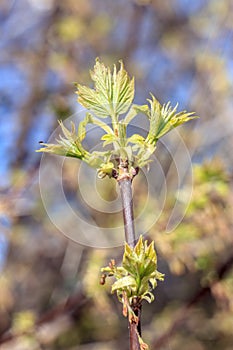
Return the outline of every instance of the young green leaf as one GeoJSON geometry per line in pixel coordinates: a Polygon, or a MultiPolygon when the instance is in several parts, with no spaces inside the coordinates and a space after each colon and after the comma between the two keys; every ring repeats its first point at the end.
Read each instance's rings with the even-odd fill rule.
{"type": "Polygon", "coordinates": [[[142,234],[139,238],[137,243],[135,247],[134,246],[134,250],[135,254],[139,257],[142,257],[143,255],[144,250],[144,246],[142,236],[142,234]]]}
{"type": "Polygon", "coordinates": [[[126,243],[125,245],[125,249],[122,263],[122,267],[118,267],[110,268],[108,267],[101,269],[102,272],[106,272],[111,275],[115,277],[117,281],[113,285],[112,292],[116,292],[120,301],[122,302],[121,296],[124,291],[131,301],[132,301],[134,297],[151,301],[150,294],[151,290],[157,286],[156,279],[163,280],[164,275],[160,273],[156,270],[157,266],[157,259],[153,243],[148,246],[146,241],[143,240],[141,235],[134,249],[132,248],[126,243]]]}
{"type": "Polygon", "coordinates": [[[125,276],[115,282],[112,286],[112,292],[113,292],[119,289],[124,290],[124,289],[129,287],[134,288],[136,288],[136,282],[134,278],[132,276],[128,275],[129,276],[125,276]]]}
{"type": "Polygon", "coordinates": [[[127,139],[127,144],[133,143],[134,144],[141,145],[139,146],[144,146],[145,142],[145,138],[142,136],[138,134],[133,134],[132,136],[127,139]]]}
{"type": "Polygon", "coordinates": [[[147,137],[146,142],[151,143],[155,143],[156,145],[157,140],[174,128],[192,119],[198,118],[197,116],[193,116],[194,112],[190,112],[183,111],[176,113],[178,104],[173,108],[171,107],[169,101],[167,104],[161,105],[157,99],[151,94],[152,100],[148,99],[150,106],[150,110],[148,114],[149,122],[150,120],[150,125],[149,132],[147,137]]]}
{"type": "Polygon", "coordinates": [[[104,118],[111,116],[115,122],[118,116],[119,115],[127,112],[132,103],[134,96],[134,79],[130,79],[124,68],[122,61],[120,61],[120,68],[118,73],[114,64],[113,72],[97,59],[93,71],[90,72],[94,85],[94,89],[78,84],[77,85],[78,102],[87,109],[95,113],[99,117],[104,118]]]}
{"type": "Polygon", "coordinates": [[[72,157],[80,159],[82,159],[84,158],[83,154],[79,151],[79,149],[68,147],[58,144],[56,144],[40,143],[45,147],[42,147],[38,150],[35,151],[38,152],[51,153],[56,155],[72,157]]]}
{"type": "Polygon", "coordinates": [[[103,178],[107,175],[109,175],[111,178],[113,167],[114,169],[114,164],[111,162],[107,162],[109,163],[102,163],[98,169],[97,168],[98,176],[99,178],[103,178]]]}
{"type": "Polygon", "coordinates": [[[109,144],[111,144],[115,142],[118,142],[118,137],[117,139],[116,135],[112,134],[106,134],[102,136],[101,139],[102,140],[106,142],[103,143],[103,147],[104,147],[109,144]]]}
{"type": "Polygon", "coordinates": [[[71,130],[67,129],[62,122],[59,122],[61,128],[64,136],[59,135],[59,139],[57,140],[57,144],[52,144],[42,143],[43,147],[36,151],[39,152],[45,152],[60,155],[78,158],[88,162],[89,154],[90,156],[89,152],[84,149],[79,138],[76,134],[76,131],[75,126],[73,122],[71,122],[71,130]]]}
{"type": "Polygon", "coordinates": [[[154,301],[154,295],[150,292],[146,292],[148,293],[144,293],[142,296],[142,299],[146,300],[149,304],[150,303],[154,301]]]}

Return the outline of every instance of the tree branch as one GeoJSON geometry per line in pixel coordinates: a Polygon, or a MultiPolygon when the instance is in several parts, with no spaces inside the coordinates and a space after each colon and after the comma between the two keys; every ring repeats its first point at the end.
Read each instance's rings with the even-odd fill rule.
{"type": "Polygon", "coordinates": [[[132,247],[134,247],[136,242],[135,230],[134,223],[133,204],[132,193],[132,188],[131,179],[126,177],[124,177],[118,181],[120,188],[121,197],[123,209],[124,228],[125,230],[125,239],[128,244],[132,247]]]}
{"type": "MultiPolygon", "coordinates": [[[[117,179],[120,187],[124,223],[125,237],[126,242],[132,247],[134,247],[136,243],[136,239],[134,223],[133,205],[132,188],[132,178],[129,173],[128,168],[128,163],[120,160],[119,170],[119,174],[117,179]]],[[[135,308],[133,305],[132,307],[135,314],[138,318],[138,324],[133,320],[129,322],[129,330],[130,350],[140,350],[139,335],[141,335],[141,324],[140,320],[141,312],[141,305],[135,305],[135,308]]]]}

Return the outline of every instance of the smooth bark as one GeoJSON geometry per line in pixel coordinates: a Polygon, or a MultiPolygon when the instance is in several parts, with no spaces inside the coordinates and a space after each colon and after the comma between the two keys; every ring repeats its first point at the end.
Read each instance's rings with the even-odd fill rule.
{"type": "Polygon", "coordinates": [[[128,244],[132,247],[134,247],[136,242],[135,230],[134,223],[133,204],[132,191],[132,182],[130,178],[124,178],[121,180],[119,180],[119,182],[121,197],[123,209],[124,229],[125,229],[125,239],[128,244]]]}
{"type": "MultiPolygon", "coordinates": [[[[132,247],[134,247],[136,243],[136,239],[134,221],[133,205],[132,186],[132,179],[126,175],[126,170],[123,177],[118,179],[118,184],[119,182],[122,203],[125,234],[125,239],[128,244],[132,247]]],[[[134,312],[138,318],[138,325],[134,322],[129,322],[129,330],[130,350],[140,350],[140,346],[139,339],[138,335],[141,335],[140,323],[141,305],[139,308],[135,308],[134,312]]]]}

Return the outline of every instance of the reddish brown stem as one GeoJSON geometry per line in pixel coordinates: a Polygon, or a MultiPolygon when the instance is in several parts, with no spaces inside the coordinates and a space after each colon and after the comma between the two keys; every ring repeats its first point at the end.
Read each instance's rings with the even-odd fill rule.
{"type": "Polygon", "coordinates": [[[138,337],[137,331],[137,327],[136,323],[130,323],[129,321],[129,330],[130,350],[140,350],[139,338],[138,337]]]}

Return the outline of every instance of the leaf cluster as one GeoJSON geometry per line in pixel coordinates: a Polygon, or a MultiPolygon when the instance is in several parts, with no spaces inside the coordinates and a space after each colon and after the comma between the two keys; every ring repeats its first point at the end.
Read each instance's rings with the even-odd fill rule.
{"type": "Polygon", "coordinates": [[[134,79],[130,79],[123,65],[123,61],[120,61],[120,68],[118,73],[114,64],[113,72],[97,59],[93,71],[89,71],[94,84],[94,89],[78,84],[77,85],[78,102],[83,106],[101,118],[106,118],[111,116],[113,120],[118,118],[117,116],[126,112],[132,103],[134,96],[134,79]]]}
{"type": "Polygon", "coordinates": [[[77,133],[73,122],[70,131],[60,122],[61,129],[63,134],[57,141],[57,144],[50,144],[42,143],[43,147],[37,152],[46,152],[73,157],[79,158],[98,170],[99,177],[103,177],[107,175],[110,177],[116,172],[119,164],[119,159],[126,161],[129,165],[129,169],[133,174],[135,169],[143,166],[149,163],[150,159],[156,148],[157,141],[172,129],[196,117],[191,113],[185,111],[177,112],[177,104],[173,109],[169,103],[162,105],[151,93],[151,99],[147,100],[148,104],[142,105],[133,104],[134,94],[134,78],[131,79],[125,69],[122,60],[118,72],[115,64],[112,71],[97,59],[93,70],[90,74],[94,84],[93,88],[88,87],[80,84],[76,84],[79,103],[88,110],[85,118],[79,125],[77,133]],[[101,128],[104,132],[102,139],[104,149],[107,145],[111,145],[111,149],[107,151],[95,152],[90,153],[81,145],[86,135],[86,130],[87,124],[92,124],[101,128]],[[144,113],[149,121],[149,130],[146,138],[138,134],[127,137],[127,126],[137,115],[144,113]],[[109,123],[100,120],[110,118],[111,122],[109,123]]]}
{"type": "Polygon", "coordinates": [[[157,271],[157,257],[153,241],[148,245],[147,239],[144,242],[141,235],[134,249],[126,243],[123,257],[122,266],[117,267],[114,261],[110,262],[109,266],[102,268],[101,271],[109,277],[114,277],[116,281],[112,284],[111,292],[116,293],[119,300],[123,305],[123,314],[126,316],[134,315],[132,308],[132,306],[135,300],[140,303],[143,299],[150,303],[154,300],[154,296],[151,291],[157,287],[157,280],[163,281],[165,275],[157,271]]]}

